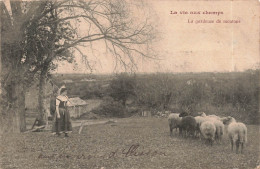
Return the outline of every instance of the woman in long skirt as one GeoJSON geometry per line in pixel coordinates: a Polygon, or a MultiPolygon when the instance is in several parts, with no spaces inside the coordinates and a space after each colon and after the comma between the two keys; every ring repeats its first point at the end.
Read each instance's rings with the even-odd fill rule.
{"type": "Polygon", "coordinates": [[[72,132],[72,127],[71,123],[70,116],[67,106],[68,99],[67,94],[67,90],[65,87],[60,89],[60,94],[56,99],[56,112],[54,116],[55,117],[54,121],[54,125],[53,129],[56,133],[59,137],[61,133],[65,133],[65,137],[68,137],[68,133],[71,132],[72,132]]]}

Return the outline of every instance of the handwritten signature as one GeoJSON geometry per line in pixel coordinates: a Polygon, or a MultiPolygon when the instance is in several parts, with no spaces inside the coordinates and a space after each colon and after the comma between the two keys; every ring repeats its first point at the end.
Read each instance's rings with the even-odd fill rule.
{"type": "Polygon", "coordinates": [[[130,146],[131,147],[121,149],[117,149],[106,154],[100,155],[94,154],[90,154],[86,155],[82,153],[82,154],[75,155],[65,154],[59,154],[55,153],[48,155],[41,153],[38,157],[38,158],[45,159],[66,158],[87,159],[98,158],[106,159],[119,158],[135,157],[148,156],[152,157],[157,156],[167,156],[165,152],[154,150],[149,150],[151,149],[145,151],[143,147],[141,150],[140,146],[141,148],[140,144],[134,144],[130,146]]]}

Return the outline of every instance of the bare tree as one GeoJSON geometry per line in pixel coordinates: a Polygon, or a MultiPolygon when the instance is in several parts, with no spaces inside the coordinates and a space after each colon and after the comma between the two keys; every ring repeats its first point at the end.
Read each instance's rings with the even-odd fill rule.
{"type": "Polygon", "coordinates": [[[82,46],[93,49],[94,42],[102,40],[107,50],[115,59],[117,63],[128,69],[136,68],[135,59],[141,57],[156,58],[155,54],[152,50],[151,45],[156,36],[154,28],[148,15],[143,15],[142,19],[135,18],[131,13],[133,10],[138,11],[140,4],[136,1],[132,3],[122,0],[116,0],[112,1],[106,0],[74,1],[70,0],[62,1],[49,1],[31,2],[11,1],[11,16],[2,2],[1,5],[1,25],[2,39],[1,44],[2,54],[1,59],[2,63],[1,80],[1,86],[3,90],[1,97],[2,113],[2,117],[9,120],[12,127],[12,131],[25,131],[25,105],[24,101],[25,91],[36,75],[40,73],[40,79],[44,79],[54,61],[63,59],[68,60],[72,49],[78,51],[85,59],[88,66],[90,66],[87,54],[82,51],[82,46]],[[84,30],[79,30],[84,24],[84,30]]]}

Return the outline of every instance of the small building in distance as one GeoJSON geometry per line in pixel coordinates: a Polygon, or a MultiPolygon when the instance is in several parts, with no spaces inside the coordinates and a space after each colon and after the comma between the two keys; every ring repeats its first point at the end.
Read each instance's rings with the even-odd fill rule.
{"type": "Polygon", "coordinates": [[[68,109],[70,113],[70,117],[74,117],[75,118],[80,117],[83,113],[87,112],[87,103],[83,100],[78,97],[73,97],[75,98],[69,98],[69,102],[67,103],[68,109]]]}

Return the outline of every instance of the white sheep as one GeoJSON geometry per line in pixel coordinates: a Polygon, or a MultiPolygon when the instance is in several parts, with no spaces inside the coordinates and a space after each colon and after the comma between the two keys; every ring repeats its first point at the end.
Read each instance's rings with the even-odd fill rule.
{"type": "Polygon", "coordinates": [[[231,144],[231,148],[233,152],[233,145],[236,144],[236,153],[238,153],[239,149],[240,146],[241,148],[241,154],[243,151],[244,143],[247,143],[247,128],[245,124],[240,122],[236,122],[236,121],[233,117],[229,116],[224,121],[225,124],[228,124],[227,130],[229,139],[230,139],[231,144]]]}
{"type": "Polygon", "coordinates": [[[208,120],[204,117],[200,116],[196,116],[195,118],[197,126],[196,129],[196,136],[199,137],[200,135],[200,128],[201,124],[205,121],[206,121],[208,120]]]}
{"type": "Polygon", "coordinates": [[[200,130],[203,136],[211,145],[212,146],[214,141],[216,130],[216,128],[213,122],[211,121],[205,121],[201,124],[200,129],[200,130]]]}
{"type": "Polygon", "coordinates": [[[220,142],[221,141],[224,134],[224,125],[222,121],[218,120],[214,120],[216,119],[212,120],[211,120],[214,124],[216,128],[216,130],[215,137],[216,141],[220,142]]]}
{"type": "Polygon", "coordinates": [[[214,115],[209,115],[206,117],[218,120],[222,119],[218,116],[214,115]]]}
{"type": "Polygon", "coordinates": [[[196,132],[198,137],[200,134],[200,127],[203,122],[208,121],[212,121],[216,128],[216,130],[215,137],[216,141],[220,142],[222,139],[222,137],[224,133],[224,125],[222,121],[221,122],[221,118],[215,115],[208,115],[208,116],[203,112],[197,112],[199,113],[197,114],[201,116],[197,116],[195,118],[197,125],[197,130],[196,132]]]}
{"type": "Polygon", "coordinates": [[[216,128],[216,130],[215,137],[216,141],[220,142],[222,139],[223,134],[224,136],[224,125],[222,121],[221,122],[221,118],[215,115],[208,115],[210,116],[206,116],[205,119],[208,121],[212,121],[214,124],[216,128]]]}
{"type": "Polygon", "coordinates": [[[170,115],[169,113],[168,120],[170,130],[170,134],[172,137],[172,130],[175,129],[176,129],[176,132],[179,127],[179,125],[181,121],[182,117],[179,117],[179,113],[171,113],[170,115]]]}

